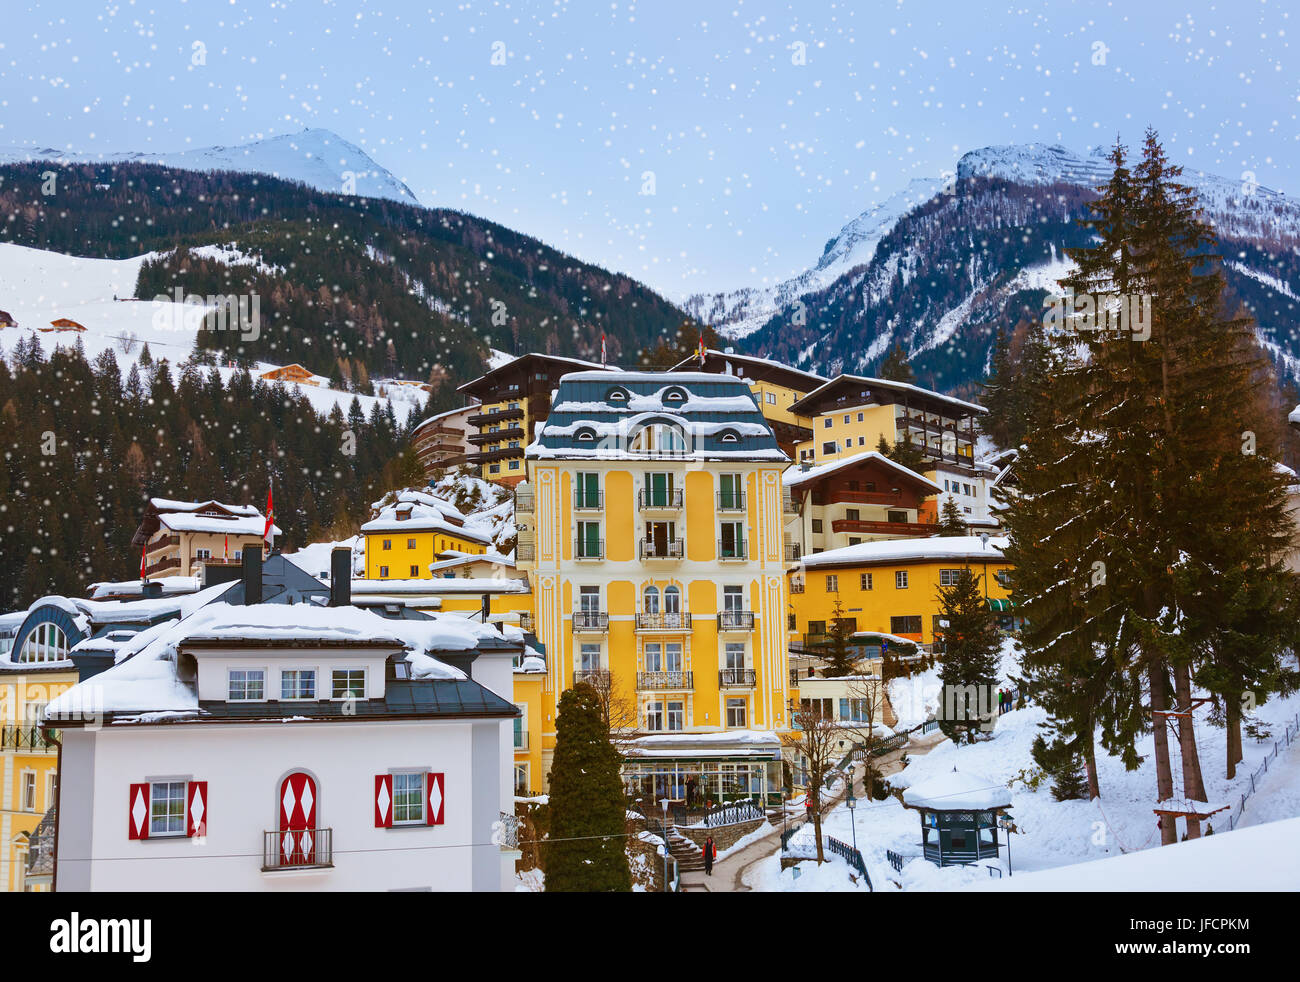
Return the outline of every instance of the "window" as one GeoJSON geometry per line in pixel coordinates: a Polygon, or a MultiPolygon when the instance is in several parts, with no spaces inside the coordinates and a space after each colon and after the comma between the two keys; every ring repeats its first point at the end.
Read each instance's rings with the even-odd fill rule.
{"type": "Polygon", "coordinates": [[[407,538],[407,549],[416,549],[416,539],[412,538],[407,538]]]}
{"type": "Polygon", "coordinates": [[[674,388],[667,391],[664,397],[666,401],[680,402],[685,400],[685,392],[680,389],[674,388]]]}
{"type": "Polygon", "coordinates": [[[721,433],[721,443],[737,443],[739,440],[739,435],[734,431],[728,430],[721,433]]]}
{"type": "Polygon", "coordinates": [[[826,592],[838,592],[838,575],[835,574],[825,576],[825,588],[826,592]]]}
{"type": "Polygon", "coordinates": [[[517,470],[519,466],[519,461],[516,459],[508,461],[508,469],[513,470],[517,470]]]}
{"type": "Polygon", "coordinates": [[[816,718],[827,720],[833,719],[833,701],[829,698],[817,698],[813,699],[801,699],[800,708],[801,712],[814,714],[816,718]]]}
{"type": "Polygon", "coordinates": [[[379,569],[379,574],[381,578],[387,578],[389,575],[389,566],[381,566],[379,569]]]}
{"type": "Polygon", "coordinates": [[[858,436],[858,446],[862,446],[866,445],[866,440],[865,436],[858,436]]]}
{"type": "Polygon", "coordinates": [[[765,393],[765,402],[772,405],[776,404],[777,401],[775,393],[770,391],[765,393]]]}
{"type": "Polygon", "coordinates": [[[513,748],[517,750],[527,748],[527,723],[526,719],[527,709],[526,705],[515,704],[520,713],[513,721],[513,748]]]}
{"type": "Polygon", "coordinates": [[[530,791],[529,763],[525,762],[514,765],[514,778],[515,794],[522,796],[527,795],[530,791]]]}
{"type": "Polygon", "coordinates": [[[738,509],[743,507],[743,497],[741,475],[736,473],[719,474],[719,507],[723,509],[738,509]]]}
{"type": "Polygon", "coordinates": [[[964,483],[963,486],[964,493],[968,496],[974,496],[974,490],[972,486],[964,483]]]}
{"type": "Polygon", "coordinates": [[[211,558],[211,553],[210,549],[204,548],[198,548],[195,553],[195,558],[199,560],[207,560],[211,558]]]}
{"type": "Polygon", "coordinates": [[[823,530],[823,521],[820,519],[813,519],[811,523],[811,531],[815,534],[820,534],[823,530]]]}
{"type": "Polygon", "coordinates": [[[729,670],[743,670],[745,667],[745,644],[742,642],[728,642],[725,647],[725,663],[724,667],[729,670]]]}
{"type": "Polygon", "coordinates": [[[850,536],[848,540],[848,546],[857,545],[861,543],[862,539],[859,537],[850,536]]]}
{"type": "Polygon", "coordinates": [[[575,508],[598,508],[600,504],[599,493],[599,474],[592,472],[580,472],[575,475],[575,508]]]}
{"type": "Polygon", "coordinates": [[[864,422],[864,412],[857,412],[857,422],[864,422]]]}
{"type": "Polygon", "coordinates": [[[846,509],[845,514],[845,519],[852,521],[860,521],[860,510],[855,508],[850,509],[846,509]]]}
{"type": "Polygon", "coordinates": [[[868,591],[872,590],[873,584],[873,574],[869,573],[862,573],[860,576],[860,590],[864,591],[868,591]]]}
{"type": "Polygon", "coordinates": [[[834,441],[828,441],[823,443],[823,454],[828,455],[834,455],[838,449],[838,444],[834,441]]]}
{"type": "Polygon", "coordinates": [[[669,672],[681,672],[683,669],[683,645],[679,642],[670,642],[665,645],[665,670],[669,672]]]}
{"type": "Polygon", "coordinates": [[[951,587],[956,585],[960,580],[962,569],[940,569],[939,585],[942,587],[951,587]]]}
{"type": "Polygon", "coordinates": [[[921,634],[922,629],[921,625],[922,619],[920,615],[908,615],[891,617],[891,633],[904,635],[909,634],[921,634]]]}
{"type": "Polygon", "coordinates": [[[723,611],[744,611],[744,605],[743,588],[738,585],[728,585],[723,587],[723,611]]]}
{"type": "Polygon", "coordinates": [[[665,588],[663,594],[664,614],[680,614],[682,611],[680,588],[674,585],[670,585],[665,588]]]}
{"type": "Polygon", "coordinates": [[[824,428],[830,428],[833,424],[833,419],[828,416],[824,418],[824,428]]]}
{"type": "Polygon", "coordinates": [[[887,521],[898,523],[906,523],[908,519],[907,511],[901,511],[891,510],[887,512],[887,521]]]}
{"type": "Polygon", "coordinates": [[[743,728],[747,725],[746,720],[746,700],[742,697],[728,697],[726,701],[726,724],[728,728],[743,728]]]}
{"type": "Polygon", "coordinates": [[[667,729],[670,731],[680,731],[684,729],[684,703],[680,701],[670,701],[667,705],[667,729]]]}
{"type": "Polygon", "coordinates": [[[48,772],[46,779],[46,810],[56,805],[58,793],[58,777],[56,772],[48,772]]]}
{"type": "Polygon", "coordinates": [[[1011,588],[1011,573],[1010,569],[999,569],[995,575],[998,583],[1005,588],[1011,588]]]}
{"type": "Polygon", "coordinates": [[[851,420],[851,414],[844,414],[843,420],[845,424],[849,424],[851,420]]]}
{"type": "Polygon", "coordinates": [[[658,588],[652,585],[647,585],[643,592],[643,612],[649,614],[656,614],[660,612],[659,595],[658,588]]]}
{"type": "Polygon", "coordinates": [[[905,570],[895,571],[895,583],[896,589],[904,589],[908,588],[908,571],[905,570]]]}
{"type": "Polygon", "coordinates": [[[601,667],[601,645],[597,643],[582,643],[580,651],[580,672],[592,672],[599,671],[601,667]]]}
{"type": "Polygon", "coordinates": [[[382,550],[391,550],[392,546],[392,539],[384,539],[382,542],[382,550]]]}
{"type": "Polygon", "coordinates": [[[839,702],[840,718],[847,721],[865,723],[869,721],[869,715],[868,700],[864,698],[841,698],[839,702]]]}
{"type": "Polygon", "coordinates": [[[628,395],[626,391],[621,389],[613,389],[608,394],[607,399],[611,402],[626,402],[628,398],[628,395]]]}
{"type": "Polygon", "coordinates": [[[300,669],[281,671],[281,700],[309,700],[315,698],[315,670],[300,669]]]}
{"type": "Polygon", "coordinates": [[[682,431],[674,426],[662,423],[653,423],[642,428],[633,437],[629,445],[629,451],[636,453],[682,454],[687,453],[687,444],[682,431]]]}
{"type": "Polygon", "coordinates": [[[663,702],[652,702],[647,704],[646,715],[646,729],[649,731],[661,731],[664,729],[663,720],[663,702]]]}
{"type": "Polygon", "coordinates": [[[412,564],[409,568],[409,574],[410,578],[418,578],[419,574],[419,569],[418,565],[412,564]]]}
{"type": "Polygon", "coordinates": [[[18,661],[26,663],[59,661],[66,658],[68,650],[66,635],[56,624],[45,622],[37,625],[29,632],[19,653],[18,661]]]}
{"type": "Polygon", "coordinates": [[[657,643],[647,643],[644,650],[645,664],[646,672],[663,672],[662,649],[661,644],[657,643]]]}
{"type": "Polygon", "coordinates": [[[424,772],[401,772],[393,775],[393,824],[424,824],[424,772]]]}
{"type": "Polygon", "coordinates": [[[150,784],[149,836],[183,835],[186,831],[184,820],[186,781],[152,783],[150,784]]]}
{"type": "Polygon", "coordinates": [[[28,812],[36,810],[36,775],[34,771],[25,771],[22,776],[21,809],[28,812]]]}
{"type": "Polygon", "coordinates": [[[260,701],[265,699],[265,672],[261,669],[253,670],[231,670],[228,675],[228,701],[260,701]]]}
{"type": "Polygon", "coordinates": [[[576,554],[577,558],[601,558],[600,522],[590,521],[579,521],[577,525],[578,538],[576,554]]]}
{"type": "Polygon", "coordinates": [[[333,669],[332,674],[332,699],[360,699],[366,697],[366,669],[333,669]]]}
{"type": "MultiPolygon", "coordinates": [[[[492,463],[489,468],[489,472],[494,474],[499,473],[500,469],[500,464],[492,463]]],[[[583,438],[580,434],[579,439],[583,438]]]]}
{"type": "Polygon", "coordinates": [[[720,558],[745,558],[744,522],[721,522],[720,527],[720,558]]]}

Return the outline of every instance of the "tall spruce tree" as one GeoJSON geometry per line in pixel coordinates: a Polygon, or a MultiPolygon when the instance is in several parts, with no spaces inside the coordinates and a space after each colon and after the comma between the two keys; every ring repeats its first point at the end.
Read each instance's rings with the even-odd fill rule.
{"type": "Polygon", "coordinates": [[[915,374],[908,359],[906,352],[901,344],[896,342],[886,355],[879,369],[879,376],[883,379],[911,384],[915,383],[915,374]]]}
{"type": "Polygon", "coordinates": [[[940,716],[940,730],[955,742],[965,739],[973,743],[984,722],[980,713],[990,711],[991,694],[996,684],[1000,638],[990,610],[980,588],[980,578],[964,567],[953,586],[938,588],[940,619],[947,622],[943,629],[944,654],[940,676],[943,688],[943,706],[940,716]]]}
{"type": "Polygon", "coordinates": [[[561,694],[556,721],[556,742],[549,780],[550,833],[545,848],[546,892],[626,892],[632,889],[626,851],[626,804],[619,773],[619,758],[604,726],[599,695],[589,684],[580,683],[561,694]]]}
{"type": "Polygon", "coordinates": [[[968,529],[962,513],[954,497],[950,494],[945,496],[940,518],[938,535],[942,537],[953,537],[964,536],[968,534],[968,529]]]}

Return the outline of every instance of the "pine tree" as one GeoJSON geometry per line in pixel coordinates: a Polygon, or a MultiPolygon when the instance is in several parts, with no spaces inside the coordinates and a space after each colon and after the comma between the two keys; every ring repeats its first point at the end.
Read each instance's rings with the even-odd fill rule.
{"type": "Polygon", "coordinates": [[[1036,736],[1031,748],[1032,759],[1052,781],[1051,792],[1054,800],[1059,801],[1089,798],[1089,782],[1082,768],[1082,761],[1076,749],[1057,739],[1049,744],[1041,734],[1036,736]]]}
{"type": "Polygon", "coordinates": [[[959,507],[954,497],[949,494],[945,496],[939,526],[938,535],[942,537],[951,537],[966,536],[969,531],[959,507]]]}
{"type": "Polygon", "coordinates": [[[883,379],[911,384],[915,384],[915,374],[911,366],[906,353],[901,344],[896,342],[884,358],[879,369],[879,377],[883,379]]]}
{"type": "Polygon", "coordinates": [[[990,711],[991,693],[996,685],[1000,639],[991,612],[979,586],[980,577],[963,568],[954,585],[938,589],[940,618],[947,623],[942,629],[944,652],[941,674],[943,707],[940,716],[940,730],[956,743],[963,737],[973,743],[982,725],[981,712],[990,711]]]}
{"type": "Polygon", "coordinates": [[[589,684],[580,683],[561,694],[556,722],[556,744],[549,778],[550,836],[545,846],[546,892],[590,892],[631,891],[631,880],[625,845],[625,799],[619,774],[619,757],[604,728],[598,695],[589,684]]]}
{"type": "Polygon", "coordinates": [[[826,666],[822,673],[827,677],[840,677],[855,674],[857,670],[857,660],[854,649],[850,643],[854,630],[852,622],[844,616],[845,610],[841,599],[837,592],[832,609],[832,617],[828,626],[826,643],[819,653],[826,666]]]}

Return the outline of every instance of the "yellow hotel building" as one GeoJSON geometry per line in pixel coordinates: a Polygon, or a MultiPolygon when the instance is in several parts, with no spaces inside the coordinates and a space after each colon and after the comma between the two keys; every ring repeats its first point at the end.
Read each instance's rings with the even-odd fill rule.
{"type": "Polygon", "coordinates": [[[542,769],[549,772],[559,694],[584,678],[608,689],[618,717],[626,720],[625,780],[630,793],[650,805],[664,798],[690,805],[781,794],[779,731],[789,727],[782,473],[788,462],[746,382],[717,373],[582,371],[561,377],[548,418],[527,450],[529,482],[516,491],[517,562],[530,571],[535,605],[534,630],[546,652],[540,723],[542,769]]]}
{"type": "Polygon", "coordinates": [[[25,884],[29,838],[46,812],[56,803],[58,746],[43,736],[38,726],[46,704],[78,681],[77,671],[67,657],[67,649],[48,631],[30,634],[19,652],[9,647],[26,612],[0,617],[0,892],[20,892],[26,889],[43,889],[25,884]]]}
{"type": "Polygon", "coordinates": [[[378,504],[375,517],[360,527],[365,540],[365,561],[366,579],[389,580],[427,579],[434,576],[429,567],[451,554],[482,555],[489,551],[492,542],[487,536],[464,526],[465,518],[451,503],[425,490],[410,488],[388,493],[378,504]]]}
{"type": "Polygon", "coordinates": [[[842,605],[842,614],[855,632],[893,634],[921,644],[933,644],[939,625],[938,588],[952,585],[963,567],[979,577],[979,585],[1001,627],[1013,626],[1009,587],[1010,564],[1003,558],[1006,538],[974,535],[870,541],[804,556],[801,565],[791,570],[791,649],[802,652],[815,652],[835,617],[836,600],[842,605]]]}

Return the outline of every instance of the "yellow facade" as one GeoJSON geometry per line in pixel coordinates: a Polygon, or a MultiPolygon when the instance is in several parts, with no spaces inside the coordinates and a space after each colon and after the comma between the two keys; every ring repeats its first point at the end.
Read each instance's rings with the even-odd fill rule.
{"type": "Polygon", "coordinates": [[[546,776],[543,770],[542,749],[543,689],[546,675],[541,672],[530,672],[517,669],[514,675],[513,702],[521,711],[521,717],[515,721],[514,740],[514,786],[516,794],[540,792],[545,785],[546,776]]]}
{"type": "Polygon", "coordinates": [[[456,535],[442,528],[434,530],[414,528],[396,531],[366,532],[366,578],[371,579],[410,579],[433,578],[428,568],[444,552],[450,550],[476,555],[483,555],[487,550],[484,544],[456,535]]]}
{"type": "Polygon", "coordinates": [[[24,890],[28,838],[47,810],[54,805],[57,792],[57,746],[45,744],[36,725],[47,703],[77,682],[77,673],[73,668],[48,669],[20,667],[0,669],[0,838],[0,891],[15,892],[24,890]]]}
{"type": "Polygon", "coordinates": [[[513,397],[475,407],[476,411],[486,415],[502,412],[518,410],[522,415],[508,420],[480,425],[479,430],[480,435],[489,435],[487,440],[480,445],[479,450],[485,453],[508,450],[517,450],[518,454],[509,458],[482,463],[479,474],[484,480],[513,482],[522,481],[526,474],[523,450],[536,420],[530,415],[529,400],[521,397],[513,397]],[[491,439],[493,432],[502,434],[500,439],[491,439]]]}
{"type": "Polygon", "coordinates": [[[939,610],[938,591],[945,572],[967,568],[978,577],[980,590],[987,598],[1001,601],[1009,599],[1009,591],[1004,582],[1011,565],[999,557],[985,561],[951,558],[901,559],[857,564],[813,565],[791,571],[790,611],[794,618],[793,634],[819,636],[834,619],[837,599],[842,605],[842,616],[853,620],[855,631],[892,633],[926,645],[934,642],[939,610]],[[900,623],[899,618],[911,618],[909,623],[900,623]]]}
{"type": "Polygon", "coordinates": [[[569,461],[530,461],[530,512],[518,518],[534,531],[533,593],[537,634],[547,652],[547,673],[542,694],[542,763],[547,769],[554,744],[554,720],[559,694],[588,672],[607,673],[612,693],[637,733],[706,733],[736,728],[786,730],[788,687],[782,526],[782,463],[675,461],[569,461]],[[599,506],[576,509],[575,475],[597,474],[599,506]],[[673,474],[666,507],[647,507],[644,493],[652,474],[673,474]],[[722,475],[738,475],[743,499],[727,498],[738,509],[722,511],[718,506],[722,475]],[[668,529],[665,556],[647,555],[648,522],[668,529]],[[599,524],[599,547],[591,550],[577,535],[579,521],[599,524]],[[743,547],[723,546],[721,522],[741,524],[743,547]],[[585,586],[593,599],[581,598],[585,586]]]}

